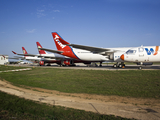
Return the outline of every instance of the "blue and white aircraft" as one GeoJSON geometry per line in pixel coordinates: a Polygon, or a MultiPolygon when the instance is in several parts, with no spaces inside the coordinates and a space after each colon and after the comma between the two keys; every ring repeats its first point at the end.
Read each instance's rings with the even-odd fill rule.
{"type": "Polygon", "coordinates": [[[150,64],[150,65],[154,62],[160,62],[160,56],[159,51],[160,53],[159,46],[140,46],[142,47],[138,47],[130,49],[126,52],[127,53],[122,54],[120,58],[125,62],[131,62],[138,63],[140,64],[139,69],[142,69],[142,65],[144,64],[148,65],[146,64],[150,64]]]}

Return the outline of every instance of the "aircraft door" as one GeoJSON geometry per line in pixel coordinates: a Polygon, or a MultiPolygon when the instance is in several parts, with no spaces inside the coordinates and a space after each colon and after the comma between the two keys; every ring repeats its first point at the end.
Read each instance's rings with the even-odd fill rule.
{"type": "Polygon", "coordinates": [[[138,47],[139,57],[144,57],[144,48],[140,47],[139,49],[138,47]]]}
{"type": "Polygon", "coordinates": [[[141,48],[138,48],[139,55],[138,60],[139,61],[143,62],[146,61],[147,58],[146,57],[144,54],[145,50],[143,47],[139,47],[141,48]]]}

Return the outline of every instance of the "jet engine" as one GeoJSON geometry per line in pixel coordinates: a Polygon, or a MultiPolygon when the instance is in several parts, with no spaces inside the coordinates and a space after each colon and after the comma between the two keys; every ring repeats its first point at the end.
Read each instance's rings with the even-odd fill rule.
{"type": "Polygon", "coordinates": [[[108,57],[109,59],[114,61],[115,62],[122,62],[122,60],[120,58],[121,55],[125,53],[124,51],[119,51],[114,53],[108,54],[108,57]]]}
{"type": "Polygon", "coordinates": [[[62,65],[66,65],[71,66],[75,65],[73,61],[74,60],[64,60],[63,62],[62,60],[62,65]]]}
{"type": "Polygon", "coordinates": [[[39,64],[40,66],[45,65],[44,61],[40,61],[39,64]]]}

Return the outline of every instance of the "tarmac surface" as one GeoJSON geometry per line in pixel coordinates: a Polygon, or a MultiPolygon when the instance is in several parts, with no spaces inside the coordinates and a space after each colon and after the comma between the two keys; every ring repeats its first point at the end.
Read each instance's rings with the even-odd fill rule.
{"type": "MultiPolygon", "coordinates": [[[[56,64],[51,64],[51,66],[40,66],[36,64],[27,64],[21,65],[15,64],[17,65],[10,65],[13,66],[17,66],[32,67],[40,67],[44,68],[42,67],[47,68],[55,68],[70,69],[78,69],[93,70],[139,70],[138,67],[139,69],[139,65],[126,65],[125,68],[121,68],[117,67],[118,68],[113,68],[113,65],[111,64],[102,64],[101,68],[98,63],[98,66],[94,66],[92,65],[88,67],[87,65],[81,63],[77,63],[79,64],[76,64],[76,66],[59,66],[56,64]]],[[[155,65],[157,64],[153,65],[149,65],[145,66],[145,65],[142,66],[142,70],[160,70],[160,66],[159,64],[155,65]]]]}

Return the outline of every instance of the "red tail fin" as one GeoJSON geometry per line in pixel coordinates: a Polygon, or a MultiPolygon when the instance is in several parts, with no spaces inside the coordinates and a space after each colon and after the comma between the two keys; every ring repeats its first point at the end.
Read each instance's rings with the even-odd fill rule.
{"type": "Polygon", "coordinates": [[[65,44],[70,44],[68,42],[64,40],[55,32],[53,32],[52,35],[57,48],[59,51],[63,51],[64,52],[60,54],[73,58],[78,59],[79,59],[74,53],[72,50],[73,49],[68,46],[65,44]]]}
{"type": "MultiPolygon", "coordinates": [[[[47,53],[43,50],[38,49],[40,55],[41,54],[45,54],[47,53]]],[[[37,46],[37,48],[42,48],[42,47],[39,42],[36,42],[37,46]]]]}
{"type": "Polygon", "coordinates": [[[52,35],[55,43],[58,50],[63,50],[69,47],[70,46],[63,45],[66,44],[70,44],[64,40],[55,32],[53,32],[52,35]]]}
{"type": "MultiPolygon", "coordinates": [[[[23,54],[28,54],[24,47],[22,47],[23,54]]],[[[27,57],[26,55],[25,57],[27,57]]]]}
{"type": "Polygon", "coordinates": [[[23,54],[28,54],[24,47],[22,47],[23,54]]]}

